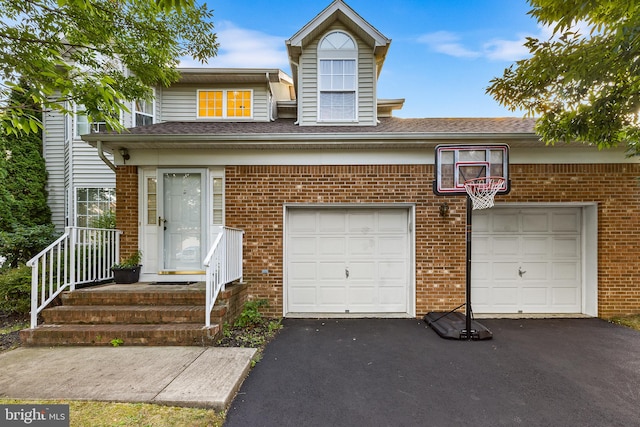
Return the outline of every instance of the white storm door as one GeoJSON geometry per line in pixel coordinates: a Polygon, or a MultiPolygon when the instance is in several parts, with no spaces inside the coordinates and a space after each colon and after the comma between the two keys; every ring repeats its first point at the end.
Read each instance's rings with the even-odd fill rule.
{"type": "Polygon", "coordinates": [[[473,212],[472,262],[472,303],[475,313],[582,313],[581,208],[496,208],[473,212]]]}
{"type": "Polygon", "coordinates": [[[287,210],[286,266],[287,272],[287,313],[404,313],[408,312],[410,253],[408,209],[292,209],[287,210]]]}
{"type": "Polygon", "coordinates": [[[202,264],[204,253],[206,222],[206,214],[204,208],[206,204],[206,171],[197,169],[174,169],[172,170],[159,170],[158,187],[159,200],[158,207],[159,242],[161,272],[170,272],[186,274],[201,274],[203,270],[202,264]]]}

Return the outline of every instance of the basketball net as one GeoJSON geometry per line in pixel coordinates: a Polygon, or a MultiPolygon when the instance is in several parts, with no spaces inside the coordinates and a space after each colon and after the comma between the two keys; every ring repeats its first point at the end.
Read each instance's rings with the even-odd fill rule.
{"type": "Polygon", "coordinates": [[[494,205],[494,198],[498,191],[504,188],[505,179],[501,177],[481,177],[465,181],[464,185],[467,192],[472,201],[474,211],[475,210],[480,210],[490,208],[494,205]]]}

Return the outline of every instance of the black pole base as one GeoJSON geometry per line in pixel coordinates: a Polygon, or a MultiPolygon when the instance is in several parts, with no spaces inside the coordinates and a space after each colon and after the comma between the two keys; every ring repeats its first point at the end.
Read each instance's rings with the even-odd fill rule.
{"type": "Polygon", "coordinates": [[[465,314],[458,312],[429,312],[424,317],[425,321],[441,338],[463,340],[482,340],[491,339],[493,335],[491,331],[475,320],[471,320],[471,328],[468,332],[466,328],[467,320],[465,314]]]}

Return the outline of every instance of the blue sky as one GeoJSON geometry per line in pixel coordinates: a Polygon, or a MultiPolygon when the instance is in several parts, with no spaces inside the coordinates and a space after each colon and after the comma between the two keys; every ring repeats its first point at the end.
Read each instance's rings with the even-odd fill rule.
{"type": "MultiPolygon", "coordinates": [[[[370,0],[345,0],[348,5],[392,41],[378,84],[378,98],[402,98],[406,100],[403,109],[393,114],[399,117],[491,117],[522,116],[521,112],[511,112],[494,101],[485,91],[491,78],[502,75],[503,70],[515,61],[527,57],[527,50],[522,46],[526,36],[545,37],[550,33],[526,13],[531,9],[526,0],[390,0],[383,2],[374,2],[370,0]]],[[[219,54],[206,65],[212,67],[236,67],[279,68],[291,74],[284,42],[332,2],[328,0],[292,0],[264,1],[215,0],[206,3],[214,13],[213,19],[220,44],[219,54]]],[[[185,60],[181,66],[198,66],[185,60]]]]}

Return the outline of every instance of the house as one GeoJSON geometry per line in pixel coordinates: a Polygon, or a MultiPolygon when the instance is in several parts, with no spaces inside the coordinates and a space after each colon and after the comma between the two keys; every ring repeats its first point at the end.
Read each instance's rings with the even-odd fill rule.
{"type": "MultiPolygon", "coordinates": [[[[534,133],[532,119],[502,118],[400,119],[392,114],[403,106],[403,99],[377,99],[376,87],[391,41],[342,1],[335,0],[286,41],[292,74],[270,69],[183,69],[180,81],[167,88],[157,88],[152,124],[133,127],[121,134],[101,132],[81,136],[94,148],[94,163],[101,152],[114,167],[122,253],[144,252],[141,281],[172,280],[204,280],[203,260],[222,226],[244,230],[243,273],[251,297],[268,299],[270,314],[288,316],[379,316],[420,317],[430,311],[449,311],[465,301],[465,196],[435,194],[433,190],[435,147],[442,144],[481,145],[508,144],[511,187],[509,194],[497,196],[494,208],[474,212],[472,287],[475,313],[548,314],[607,316],[640,311],[640,198],[638,158],[627,158],[622,150],[599,151],[590,145],[574,144],[545,147],[534,133]]],[[[111,188],[112,182],[99,182],[97,187],[111,188]]]]}

